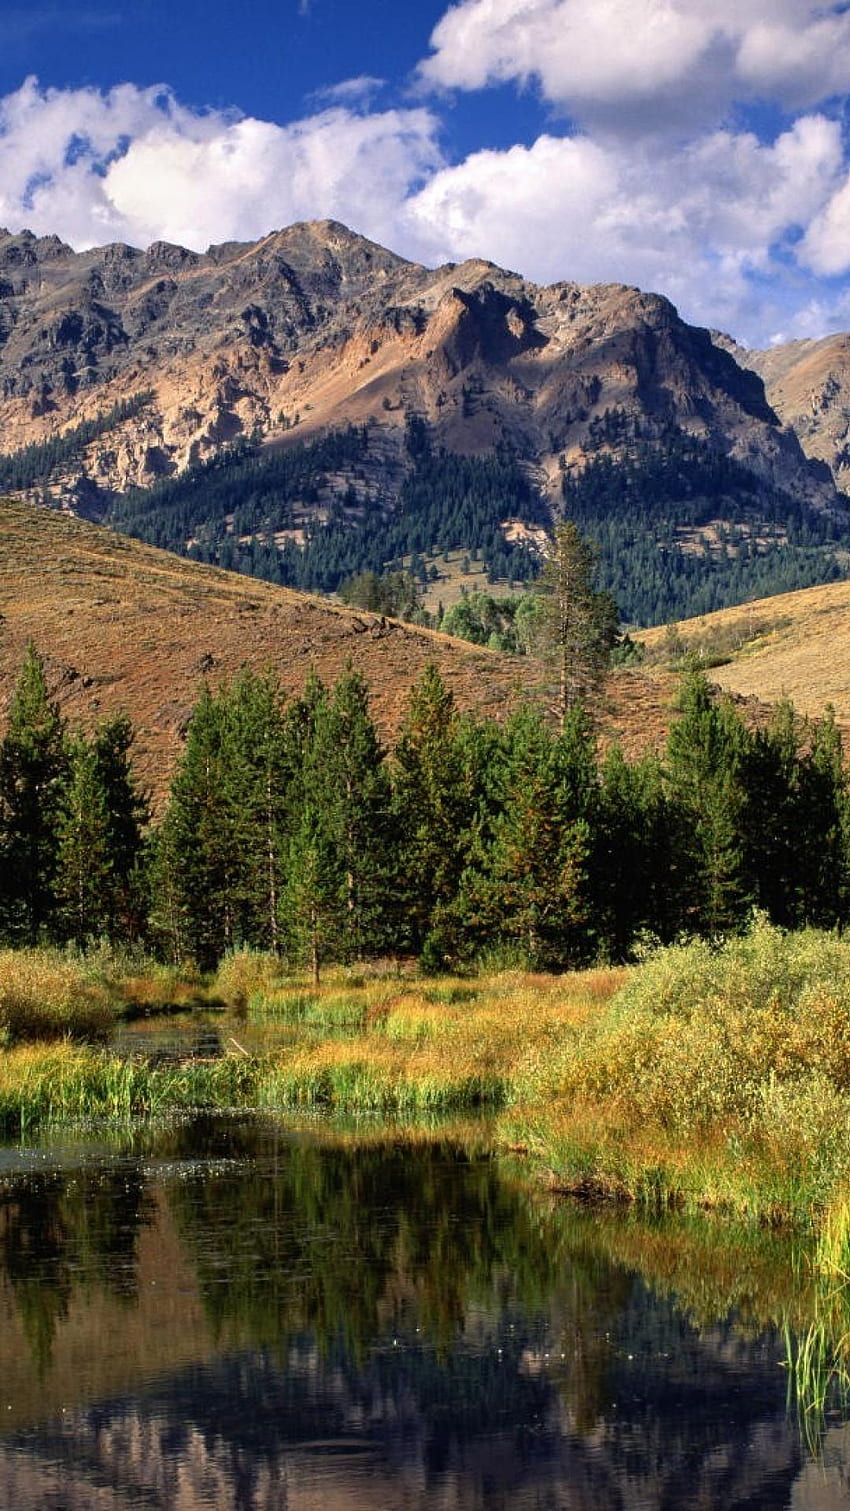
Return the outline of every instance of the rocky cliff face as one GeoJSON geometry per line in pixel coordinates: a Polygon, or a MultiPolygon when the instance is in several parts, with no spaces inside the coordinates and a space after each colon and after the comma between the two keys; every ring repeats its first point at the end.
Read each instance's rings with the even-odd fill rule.
{"type": "Polygon", "coordinates": [[[92,443],[59,488],[72,509],[87,500],[93,511],[111,495],[177,471],[248,434],[282,446],[339,425],[369,420],[383,431],[388,469],[399,456],[406,416],[421,414],[446,448],[475,455],[508,440],[541,484],[555,490],[562,466],[582,466],[592,422],[617,407],[659,431],[671,423],[719,443],[759,475],[827,508],[837,501],[830,474],[808,462],[795,435],[770,407],[761,379],[700,330],[686,325],[666,299],[622,286],[535,285],[481,260],[430,270],[404,260],[332,222],[296,225],[253,244],[224,244],[202,255],[160,242],[144,252],[118,244],[76,254],[56,238],[0,232],[0,451],[9,453],[100,416],[132,395],[150,391],[150,402],[92,443]]]}
{"type": "Polygon", "coordinates": [[[765,350],[743,350],[728,341],[726,345],[741,365],[750,367],[764,382],[769,401],[785,425],[793,429],[806,456],[829,467],[838,488],[850,493],[850,333],[838,333],[819,340],[800,340],[765,350]]]}

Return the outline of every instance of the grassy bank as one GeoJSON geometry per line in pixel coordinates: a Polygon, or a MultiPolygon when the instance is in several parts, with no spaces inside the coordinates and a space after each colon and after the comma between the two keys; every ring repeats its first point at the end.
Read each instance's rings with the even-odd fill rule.
{"type": "Polygon", "coordinates": [[[850,1155],[850,944],[814,930],[788,936],[760,921],[747,936],[717,948],[700,941],[658,952],[638,968],[546,976],[513,971],[467,979],[424,980],[391,972],[330,974],[320,989],[285,974],[277,960],[250,954],[232,955],[206,987],[151,969],[119,970],[117,962],[49,960],[51,992],[28,987],[30,1007],[13,1015],[15,960],[21,982],[33,976],[30,956],[0,956],[0,1027],[9,1046],[0,1055],[0,1126],[9,1133],[77,1115],[116,1117],[188,1106],[325,1107],[344,1113],[420,1116],[491,1109],[496,1144],[529,1155],[554,1188],[633,1200],[652,1206],[712,1207],[755,1219],[823,1227],[842,1196],[850,1155]],[[144,1033],[134,1041],[139,1052],[117,1055],[104,1044],[26,1044],[18,1041],[62,1035],[101,1039],[120,1014],[139,1012],[144,1001],[151,1007],[191,1002],[195,1023],[210,1013],[222,1053],[197,1057],[144,1054],[144,1033]]]}

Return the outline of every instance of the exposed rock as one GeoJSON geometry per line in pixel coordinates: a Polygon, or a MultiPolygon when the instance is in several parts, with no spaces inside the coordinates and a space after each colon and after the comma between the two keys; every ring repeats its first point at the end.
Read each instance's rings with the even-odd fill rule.
{"type": "MultiPolygon", "coordinates": [[[[759,378],[702,331],[686,325],[666,299],[621,285],[539,287],[479,259],[431,270],[405,260],[331,221],[296,225],[252,243],[227,243],[200,254],[161,242],[143,252],[118,244],[75,254],[55,237],[0,234],[0,446],[8,453],[103,414],[132,395],[152,390],[151,403],[87,448],[81,478],[62,480],[64,505],[96,514],[95,501],[186,467],[251,434],[285,445],[331,427],[373,420],[384,434],[387,475],[398,469],[405,418],[412,412],[426,417],[442,445],[476,454],[507,441],[545,486],[557,489],[560,459],[581,466],[593,420],[616,406],[660,428],[672,422],[721,445],[761,475],[826,508],[836,501],[832,480],[807,462],[793,433],[780,425],[759,378]]],[[[840,409],[838,395],[824,391],[820,403],[840,409]]]]}
{"type": "Polygon", "coordinates": [[[840,490],[850,492],[850,333],[839,333],[817,340],[800,340],[763,350],[744,350],[725,337],[714,338],[729,349],[741,365],[748,366],[763,379],[769,400],[784,423],[793,428],[806,455],[815,461],[826,465],[840,490]]]}

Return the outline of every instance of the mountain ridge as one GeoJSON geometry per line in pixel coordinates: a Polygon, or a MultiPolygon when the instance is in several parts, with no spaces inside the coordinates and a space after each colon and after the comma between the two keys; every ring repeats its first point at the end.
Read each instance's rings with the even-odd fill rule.
{"type": "Polygon", "coordinates": [[[481,259],[431,270],[401,258],[332,221],[299,223],[250,243],[226,243],[201,254],[160,242],[143,251],[117,244],[76,254],[56,238],[0,231],[0,444],[6,454],[61,432],[145,388],[153,395],[143,413],[115,428],[108,443],[87,450],[80,478],[66,478],[59,495],[70,509],[102,515],[108,496],[181,470],[250,435],[281,446],[348,423],[380,425],[389,451],[399,452],[404,416],[420,415],[447,449],[473,455],[509,443],[550,499],[556,498],[561,468],[582,467],[590,423],[614,407],[641,414],[649,425],[673,424],[719,442],[767,482],[792,488],[819,508],[837,507],[829,473],[808,463],[793,432],[781,426],[757,377],[713,343],[708,332],[686,325],[666,298],[623,285],[534,284],[481,259]]]}

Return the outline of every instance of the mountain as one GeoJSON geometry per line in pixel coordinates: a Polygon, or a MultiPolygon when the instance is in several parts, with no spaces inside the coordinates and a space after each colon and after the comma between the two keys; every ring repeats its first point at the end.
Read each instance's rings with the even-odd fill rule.
{"type": "Polygon", "coordinates": [[[716,436],[765,476],[793,484],[818,502],[829,503],[829,489],[806,468],[794,438],[782,432],[757,380],[714,347],[707,333],[684,324],[666,299],[617,285],[585,288],[567,282],[544,289],[480,260],[429,270],[396,256],[333,222],[299,224],[254,243],[217,246],[202,255],[160,242],[143,252],[118,244],[76,254],[56,238],[0,232],[0,387],[4,452],[44,439],[81,420],[96,420],[134,394],[151,391],[150,402],[86,455],[86,473],[101,488],[120,491],[181,469],[258,430],[266,437],[285,436],[297,415],[300,439],[345,424],[379,421],[392,448],[410,412],[424,417],[447,449],[475,455],[506,439],[552,483],[561,457],[581,459],[593,419],[616,407],[710,438],[716,436]]]}
{"type": "Polygon", "coordinates": [[[626,618],[648,623],[765,591],[823,580],[841,571],[836,546],[850,545],[850,510],[827,467],[809,457],[769,404],[760,378],[658,296],[620,285],[540,287],[482,260],[427,270],[331,222],[299,224],[249,244],[229,243],[200,254],[160,242],[144,252],[118,244],[76,254],[55,237],[0,233],[0,490],[41,499],[162,545],[302,588],[332,591],[358,571],[405,566],[427,583],[451,549],[483,558],[492,578],[525,578],[534,573],[542,530],[564,508],[601,544],[603,584],[613,589],[626,618]]]}
{"type": "Polygon", "coordinates": [[[747,350],[721,338],[721,342],[740,364],[756,372],[764,382],[768,400],[785,425],[793,429],[806,456],[829,467],[837,487],[845,492],[850,491],[850,333],[838,333],[816,340],[799,340],[762,350],[747,350]]]}

